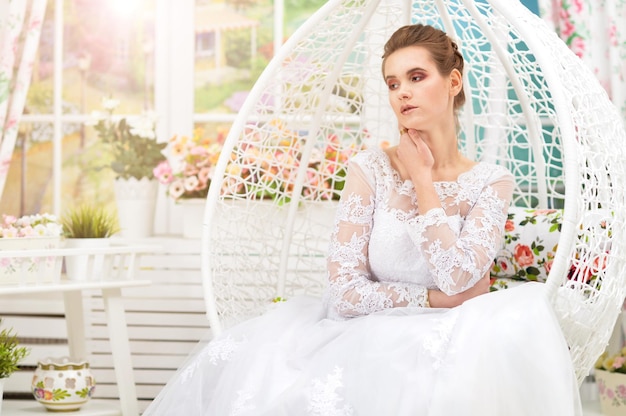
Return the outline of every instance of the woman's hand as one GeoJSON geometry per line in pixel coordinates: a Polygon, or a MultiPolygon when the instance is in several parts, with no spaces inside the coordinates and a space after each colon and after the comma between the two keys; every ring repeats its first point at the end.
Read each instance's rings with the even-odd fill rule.
{"type": "Polygon", "coordinates": [[[482,278],[472,287],[463,292],[449,296],[437,289],[432,289],[428,291],[429,301],[431,307],[436,308],[450,308],[458,306],[468,300],[480,295],[488,293],[489,291],[490,280],[489,273],[488,273],[482,278]]]}
{"type": "Polygon", "coordinates": [[[402,129],[399,144],[396,152],[399,160],[413,178],[414,173],[420,176],[426,174],[430,174],[432,168],[434,164],[434,158],[430,149],[421,137],[419,132],[414,129],[402,129]]]}

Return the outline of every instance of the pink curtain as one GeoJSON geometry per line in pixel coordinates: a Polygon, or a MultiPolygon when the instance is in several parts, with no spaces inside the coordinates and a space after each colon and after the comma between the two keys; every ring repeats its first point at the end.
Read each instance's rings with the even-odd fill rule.
{"type": "Polygon", "coordinates": [[[626,119],[626,0],[538,0],[540,14],[566,43],[593,71],[607,92],[612,101],[626,119]]]}
{"type": "Polygon", "coordinates": [[[27,93],[30,83],[33,64],[39,44],[42,22],[44,17],[47,0],[0,0],[0,198],[3,192],[16,141],[19,121],[24,108],[27,93]]]}

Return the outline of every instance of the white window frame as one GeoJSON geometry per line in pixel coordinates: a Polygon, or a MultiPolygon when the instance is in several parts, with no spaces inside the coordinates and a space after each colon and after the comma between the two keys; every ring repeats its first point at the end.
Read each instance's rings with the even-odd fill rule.
{"type": "MultiPolygon", "coordinates": [[[[167,140],[175,134],[192,134],[195,123],[212,122],[234,122],[235,114],[212,114],[194,113],[194,81],[195,41],[194,18],[195,0],[182,0],[175,2],[168,0],[156,0],[154,55],[154,100],[155,110],[159,118],[157,125],[157,136],[162,140],[167,140]]],[[[51,123],[53,127],[52,182],[53,195],[52,210],[58,216],[62,211],[62,154],[63,124],[68,123],[83,123],[89,119],[89,114],[62,114],[63,70],[64,0],[53,0],[55,15],[54,14],[53,75],[53,101],[51,114],[25,114],[21,120],[26,123],[40,122],[51,123]]],[[[167,199],[164,191],[159,194],[155,225],[155,234],[170,234],[180,232],[177,218],[177,208],[173,202],[167,199]]],[[[274,4],[274,50],[278,50],[282,45],[283,36],[284,0],[277,0],[274,4]]]]}

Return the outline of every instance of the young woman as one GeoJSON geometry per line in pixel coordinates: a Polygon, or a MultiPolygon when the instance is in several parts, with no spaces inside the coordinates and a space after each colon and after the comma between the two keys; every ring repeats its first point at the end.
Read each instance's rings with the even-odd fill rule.
{"type": "Polygon", "coordinates": [[[463,59],[454,42],[443,32],[430,26],[414,25],[399,28],[385,45],[382,70],[402,137],[397,147],[365,150],[351,160],[338,212],[328,257],[329,288],[323,300],[306,297],[292,299],[260,317],[231,328],[190,358],[143,415],[268,415],[370,416],[528,415],[581,415],[580,401],[568,350],[541,284],[530,283],[518,288],[488,294],[488,273],[500,242],[513,187],[513,176],[503,167],[470,160],[457,150],[457,110],[464,104],[463,59]]]}

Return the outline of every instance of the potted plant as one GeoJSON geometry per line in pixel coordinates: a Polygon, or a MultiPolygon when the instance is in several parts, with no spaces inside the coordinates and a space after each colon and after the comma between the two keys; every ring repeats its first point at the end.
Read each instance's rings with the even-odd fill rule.
{"type": "Polygon", "coordinates": [[[603,414],[609,416],[622,416],[626,414],[626,346],[613,355],[606,351],[602,354],[596,362],[594,372],[600,398],[600,403],[603,414]]]}
{"type": "Polygon", "coordinates": [[[115,174],[114,188],[118,206],[118,216],[122,234],[126,237],[133,238],[143,238],[151,235],[153,226],[158,184],[153,172],[154,167],[166,159],[162,151],[168,143],[157,143],[155,129],[156,119],[153,113],[144,113],[131,117],[114,117],[113,113],[119,105],[119,101],[110,97],[102,100],[103,111],[92,112],[92,119],[87,124],[93,126],[100,140],[99,145],[104,145],[110,160],[97,169],[106,168],[111,169],[115,174]]]}
{"type": "MultiPolygon", "coordinates": [[[[247,198],[268,201],[275,201],[277,206],[290,202],[289,195],[301,162],[303,147],[307,140],[306,133],[288,130],[280,120],[274,119],[267,124],[268,137],[252,134],[233,151],[237,159],[227,167],[229,178],[223,185],[223,194],[248,194],[247,198]]],[[[210,186],[213,173],[227,135],[221,131],[213,137],[207,136],[202,129],[196,129],[191,137],[180,135],[171,138],[165,150],[169,157],[154,169],[154,174],[161,183],[167,187],[167,195],[183,206],[183,233],[185,237],[200,238],[202,229],[201,224],[205,201],[210,186]]],[[[342,137],[332,134],[325,148],[315,148],[307,166],[307,175],[302,191],[302,199],[310,201],[337,201],[343,188],[346,172],[345,165],[350,157],[362,149],[363,145],[342,148],[342,137]]],[[[330,212],[334,216],[334,208],[330,212]]]]}
{"type": "MultiPolygon", "coordinates": [[[[104,207],[87,204],[83,204],[76,207],[71,208],[63,214],[60,221],[63,228],[63,234],[65,238],[65,247],[70,248],[84,248],[105,247],[109,245],[108,239],[120,231],[116,216],[104,207]]],[[[67,277],[71,280],[82,280],[89,276],[89,255],[77,255],[67,255],[65,259],[67,277]]],[[[94,256],[93,269],[94,273],[99,270],[104,256],[94,256]]]]}
{"type": "MultiPolygon", "coordinates": [[[[28,250],[55,249],[60,246],[62,228],[56,216],[45,213],[39,214],[25,215],[21,217],[3,214],[0,223],[0,250],[28,250]]],[[[57,280],[60,276],[61,268],[61,258],[56,256],[34,256],[32,257],[16,257],[4,258],[0,265],[0,284],[32,283],[57,280]]]]}
{"type": "Polygon", "coordinates": [[[167,145],[168,158],[154,167],[154,174],[161,184],[165,185],[167,195],[182,205],[183,215],[183,236],[189,238],[199,238],[201,234],[201,223],[205,201],[211,181],[211,176],[220,154],[226,136],[225,132],[220,132],[214,137],[206,136],[203,129],[196,128],[191,137],[184,135],[176,135],[172,137],[167,145]]]}
{"type": "Polygon", "coordinates": [[[95,206],[88,204],[82,204],[76,207],[68,209],[61,217],[61,224],[63,228],[63,234],[66,238],[75,239],[99,239],[111,237],[120,231],[115,215],[111,212],[101,206],[95,206]]]}
{"type": "MultiPolygon", "coordinates": [[[[0,414],[1,412],[1,401],[3,393],[5,380],[18,369],[18,365],[22,359],[26,357],[29,353],[28,349],[24,347],[20,347],[17,337],[11,328],[5,328],[0,331],[0,414]]],[[[0,318],[0,325],[2,321],[0,318]]]]}

